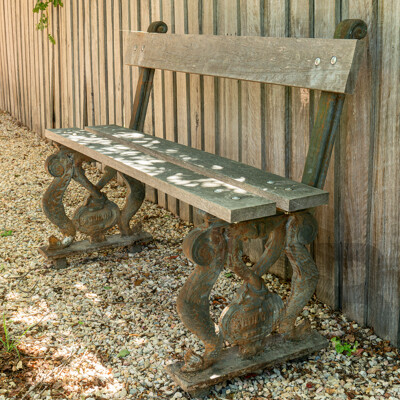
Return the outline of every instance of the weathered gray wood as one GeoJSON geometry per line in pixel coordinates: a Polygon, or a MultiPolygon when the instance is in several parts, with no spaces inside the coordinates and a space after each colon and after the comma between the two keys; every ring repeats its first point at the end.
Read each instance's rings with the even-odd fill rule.
{"type": "Polygon", "coordinates": [[[359,54],[363,49],[363,43],[356,40],[347,40],[296,38],[244,37],[209,35],[171,35],[167,37],[162,35],[139,32],[131,32],[128,36],[127,50],[125,57],[125,62],[130,65],[229,78],[307,88],[343,93],[352,93],[359,64],[359,54]],[[336,56],[338,61],[334,64],[330,63],[332,56],[336,56]],[[315,59],[320,59],[320,63],[316,66],[315,59]]]}
{"type": "MultiPolygon", "coordinates": [[[[335,189],[338,193],[338,206],[340,211],[336,213],[334,224],[336,232],[336,241],[343,244],[338,255],[339,259],[337,263],[340,267],[342,275],[340,293],[341,310],[351,319],[366,324],[367,310],[366,298],[368,291],[368,287],[365,283],[368,279],[368,236],[371,201],[370,190],[370,185],[372,158],[366,156],[369,152],[373,138],[373,129],[376,116],[371,111],[371,106],[377,97],[377,88],[373,73],[376,69],[373,57],[376,52],[376,39],[373,6],[371,0],[352,0],[343,11],[345,18],[355,17],[363,19],[368,24],[368,50],[360,70],[355,95],[347,98],[341,120],[341,133],[336,148],[336,164],[335,189]]],[[[374,261],[372,265],[377,265],[374,261]]]]}
{"type": "Polygon", "coordinates": [[[314,353],[328,346],[328,340],[315,331],[311,331],[294,341],[283,341],[272,335],[264,351],[251,358],[243,358],[240,354],[237,347],[228,348],[223,350],[220,360],[215,364],[209,368],[196,374],[184,373],[179,370],[184,364],[179,362],[172,364],[166,366],[166,370],[175,382],[186,391],[195,395],[199,393],[203,394],[203,391],[213,385],[220,383],[238,376],[242,376],[252,372],[257,371],[283,363],[287,361],[304,357],[314,353]]]}
{"type": "Polygon", "coordinates": [[[99,136],[118,141],[119,143],[140,151],[199,173],[225,182],[275,202],[278,208],[287,211],[296,211],[328,203],[328,193],[319,189],[290,180],[235,161],[169,141],[125,128],[114,125],[87,127],[87,130],[99,136]]]}
{"type": "Polygon", "coordinates": [[[85,155],[110,167],[174,196],[179,199],[187,202],[215,216],[228,222],[238,222],[276,214],[275,203],[266,199],[249,193],[244,190],[187,169],[156,158],[136,150],[124,143],[112,138],[99,136],[85,130],[73,129],[64,129],[46,130],[46,137],[53,141],[85,155]]]}
{"type": "MultiPolygon", "coordinates": [[[[337,202],[338,193],[334,188],[336,180],[334,174],[335,162],[334,153],[332,156],[327,175],[324,189],[330,193],[330,201],[327,206],[318,208],[315,213],[319,226],[319,232],[313,246],[314,258],[318,266],[320,275],[316,291],[317,296],[321,301],[334,307],[338,307],[338,285],[340,281],[339,274],[339,265],[335,261],[337,246],[334,235],[335,225],[334,219],[337,214],[337,202]]],[[[314,27],[315,36],[322,37],[333,37],[337,23],[335,20],[335,6],[334,2],[315,2],[314,20],[315,28],[314,27]]],[[[316,92],[313,98],[315,110],[310,110],[315,116],[319,102],[320,97],[320,93],[316,92]]],[[[347,96],[347,101],[357,98],[358,94],[352,96],[347,96]]],[[[337,150],[340,145],[340,141],[337,140],[335,144],[337,150]]],[[[313,128],[315,125],[315,118],[313,122],[313,128]]]]}
{"type": "Polygon", "coordinates": [[[379,3],[379,14],[382,19],[378,21],[377,32],[380,41],[378,45],[382,55],[377,59],[378,69],[373,78],[379,79],[380,83],[378,90],[379,112],[377,112],[376,131],[373,137],[375,141],[374,146],[375,151],[371,174],[372,183],[371,232],[369,246],[366,247],[370,252],[368,288],[369,301],[368,308],[368,325],[375,327],[375,332],[383,338],[391,340],[394,345],[400,346],[400,327],[399,323],[400,307],[400,196],[400,121],[399,117],[400,105],[400,87],[399,83],[400,61],[400,37],[398,33],[398,22],[400,18],[400,1],[379,3]],[[394,26],[397,26],[397,34],[393,34],[394,26]]]}
{"type": "Polygon", "coordinates": [[[107,241],[98,243],[90,243],[89,240],[84,240],[72,243],[70,246],[60,249],[49,249],[45,246],[39,248],[39,252],[46,258],[53,261],[61,260],[65,260],[66,257],[86,253],[90,253],[104,249],[108,249],[118,247],[126,247],[138,242],[143,243],[148,243],[153,239],[152,235],[144,231],[130,236],[126,236],[116,235],[106,236],[107,241]]]}

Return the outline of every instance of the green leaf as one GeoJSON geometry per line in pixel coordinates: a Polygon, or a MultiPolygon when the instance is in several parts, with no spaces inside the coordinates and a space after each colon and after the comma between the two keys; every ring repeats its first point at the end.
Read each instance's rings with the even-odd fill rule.
{"type": "Polygon", "coordinates": [[[81,321],[78,321],[79,326],[80,325],[83,325],[85,323],[81,321]]]}
{"type": "Polygon", "coordinates": [[[128,356],[130,354],[129,350],[125,349],[121,350],[118,354],[117,357],[122,358],[128,356]]]}
{"type": "Polygon", "coordinates": [[[232,273],[228,272],[230,273],[225,273],[225,277],[230,278],[228,277],[232,277],[232,273]]]}
{"type": "Polygon", "coordinates": [[[113,288],[109,286],[108,286],[106,286],[102,287],[106,290],[109,290],[113,288]]]}
{"type": "Polygon", "coordinates": [[[48,38],[50,42],[54,45],[56,44],[56,42],[54,38],[51,34],[48,34],[48,38]]]}
{"type": "Polygon", "coordinates": [[[11,230],[5,230],[0,233],[0,237],[6,237],[11,236],[13,235],[13,231],[11,230]]]}

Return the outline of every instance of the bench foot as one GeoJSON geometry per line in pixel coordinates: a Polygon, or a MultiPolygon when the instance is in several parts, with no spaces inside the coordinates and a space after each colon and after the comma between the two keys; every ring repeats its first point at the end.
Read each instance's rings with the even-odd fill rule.
{"type": "Polygon", "coordinates": [[[182,372],[183,362],[178,362],[166,366],[166,370],[171,377],[182,389],[190,394],[197,394],[197,397],[205,396],[210,390],[212,386],[239,376],[244,376],[291,360],[295,360],[315,353],[327,347],[330,342],[316,331],[309,331],[304,333],[295,340],[286,339],[280,335],[271,335],[266,342],[263,349],[252,357],[243,357],[238,346],[223,349],[217,362],[205,370],[194,373],[182,372]]]}
{"type": "Polygon", "coordinates": [[[142,232],[129,236],[122,236],[117,234],[115,235],[107,236],[105,241],[98,243],[90,243],[90,241],[86,240],[75,242],[70,246],[66,248],[54,249],[50,249],[46,246],[39,248],[39,252],[47,259],[53,262],[55,268],[58,269],[65,268],[67,265],[66,257],[70,256],[74,256],[87,253],[95,252],[101,250],[109,249],[119,247],[127,247],[136,244],[144,244],[153,240],[152,235],[143,231],[142,232]]]}

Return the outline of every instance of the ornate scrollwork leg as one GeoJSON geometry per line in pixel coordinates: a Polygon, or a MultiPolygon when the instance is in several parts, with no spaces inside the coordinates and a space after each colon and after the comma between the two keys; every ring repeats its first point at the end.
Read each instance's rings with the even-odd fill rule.
{"type": "Polygon", "coordinates": [[[204,225],[196,229],[189,233],[184,242],[183,249],[185,254],[192,262],[196,264],[196,268],[189,277],[180,291],[177,301],[177,309],[180,317],[187,328],[201,339],[206,347],[203,356],[198,355],[191,350],[189,350],[185,357],[185,364],[181,371],[189,372],[201,370],[206,368],[213,364],[218,357],[222,348],[223,342],[222,336],[216,333],[214,323],[210,316],[209,309],[209,297],[211,290],[223,268],[226,260],[227,252],[226,240],[224,236],[224,226],[217,223],[209,225],[209,221],[204,225]]]}
{"type": "Polygon", "coordinates": [[[282,217],[278,217],[269,221],[253,221],[238,225],[231,226],[228,236],[228,267],[245,281],[236,295],[231,305],[226,308],[221,315],[219,323],[224,336],[230,343],[239,345],[240,353],[247,358],[264,349],[265,339],[272,331],[279,316],[280,311],[283,307],[283,302],[279,296],[268,291],[261,276],[265,274],[280,256],[284,246],[284,226],[282,217]],[[252,269],[248,268],[242,260],[242,241],[251,238],[269,236],[266,248],[260,260],[252,269]]]}
{"type": "Polygon", "coordinates": [[[291,285],[291,293],[287,303],[284,309],[279,323],[278,332],[294,339],[296,336],[295,323],[296,319],[315,291],[318,280],[318,270],[316,265],[310,254],[305,246],[313,241],[317,234],[318,225],[314,217],[310,213],[304,212],[291,215],[287,223],[287,231],[285,252],[293,268],[293,273],[291,285]]]}
{"type": "Polygon", "coordinates": [[[197,266],[178,296],[178,312],[186,327],[199,337],[205,343],[205,352],[201,357],[190,350],[186,355],[184,363],[180,362],[167,366],[167,370],[174,380],[185,390],[192,393],[219,382],[273,365],[278,361],[292,360],[327,347],[328,341],[316,331],[311,331],[304,335],[304,330],[294,327],[296,318],[315,290],[318,274],[315,266],[305,246],[314,239],[317,229],[316,221],[307,211],[291,214],[280,214],[272,217],[235,224],[209,223],[191,232],[184,241],[184,252],[197,266]],[[219,333],[217,334],[209,313],[209,294],[224,265],[244,280],[231,304],[223,311],[219,320],[219,333]],[[293,265],[294,272],[290,297],[285,307],[281,298],[276,294],[268,291],[262,277],[277,260],[284,251],[293,265]],[[259,261],[251,268],[247,267],[242,258],[242,242],[254,238],[267,239],[265,250],[259,261]],[[222,349],[222,340],[226,340],[235,346],[222,349]]]}
{"type": "MultiPolygon", "coordinates": [[[[72,244],[77,230],[89,236],[90,244],[99,244],[104,247],[108,247],[105,234],[110,229],[118,224],[121,234],[121,240],[113,240],[112,246],[122,245],[133,244],[135,237],[147,240],[151,237],[147,234],[138,233],[142,227],[138,224],[133,230],[129,225],[130,220],[140,207],[144,199],[145,193],[144,185],[135,179],[125,175],[123,177],[127,187],[126,203],[121,211],[115,203],[109,200],[102,190],[109,181],[116,176],[117,172],[113,168],[106,167],[103,175],[97,184],[93,184],[86,176],[82,166],[83,162],[91,161],[88,157],[68,149],[61,147],[58,153],[49,157],[46,162],[47,171],[55,178],[45,193],[42,203],[45,214],[55,225],[59,227],[64,236],[63,240],[59,240],[53,236],[49,239],[50,245],[41,251],[47,257],[53,257],[48,251],[66,248],[72,244]],[[66,214],[62,200],[67,187],[72,179],[76,181],[89,192],[85,202],[75,212],[71,221],[66,214]]],[[[77,252],[81,252],[85,249],[80,248],[77,252]]]]}
{"type": "Polygon", "coordinates": [[[72,153],[65,149],[61,149],[58,153],[50,156],[46,161],[45,167],[54,178],[44,195],[42,201],[42,208],[45,214],[49,219],[53,223],[59,228],[63,235],[63,239],[59,240],[52,235],[49,239],[49,248],[52,249],[67,247],[72,243],[76,234],[76,227],[66,214],[62,200],[65,192],[73,176],[74,170],[74,162],[72,153]]]}

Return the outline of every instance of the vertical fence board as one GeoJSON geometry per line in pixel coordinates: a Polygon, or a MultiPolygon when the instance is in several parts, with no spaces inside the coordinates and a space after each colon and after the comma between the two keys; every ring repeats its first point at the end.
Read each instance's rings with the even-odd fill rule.
{"type": "Polygon", "coordinates": [[[377,60],[379,60],[378,77],[380,82],[379,93],[379,110],[374,148],[373,181],[371,232],[371,257],[368,287],[369,298],[367,323],[375,327],[378,334],[389,339],[398,346],[400,345],[399,328],[399,290],[400,251],[399,243],[400,231],[400,119],[400,37],[398,27],[400,19],[400,3],[396,0],[379,3],[378,36],[378,49],[377,60]]]}
{"type": "MultiPolygon", "coordinates": [[[[241,159],[243,163],[260,168],[263,166],[263,155],[265,143],[264,131],[262,125],[263,111],[261,107],[261,95],[262,85],[258,83],[248,82],[241,82],[241,104],[239,105],[241,109],[241,130],[242,134],[241,147],[241,159]]],[[[240,0],[241,35],[246,36],[260,36],[261,32],[261,24],[260,1],[256,0],[248,0],[250,1],[240,0]]],[[[264,246],[264,242],[259,239],[250,241],[244,245],[244,251],[252,260],[256,260],[262,253],[264,246]]]]}
{"type": "Polygon", "coordinates": [[[93,124],[101,124],[100,99],[101,94],[100,89],[99,52],[99,30],[98,1],[94,1],[90,2],[91,10],[90,9],[91,14],[89,22],[91,24],[91,28],[90,32],[91,36],[91,63],[90,67],[92,68],[92,83],[93,103],[94,113],[93,124]]]}
{"type": "Polygon", "coordinates": [[[54,26],[53,31],[53,35],[56,42],[54,53],[54,72],[53,76],[54,82],[54,89],[53,93],[54,97],[54,128],[58,128],[62,127],[62,123],[61,88],[61,61],[60,57],[61,53],[60,50],[62,46],[61,40],[60,29],[60,19],[59,10],[52,10],[53,19],[52,19],[54,26]]]}
{"type": "MultiPolygon", "coordinates": [[[[176,109],[180,111],[176,113],[177,141],[185,145],[191,145],[190,126],[190,87],[189,74],[181,73],[176,73],[176,109]]],[[[176,25],[175,33],[180,34],[188,34],[187,5],[187,0],[175,0],[175,27],[176,25]]],[[[182,201],[179,201],[179,215],[184,219],[188,221],[190,220],[190,208],[188,204],[182,201]]],[[[193,9],[191,11],[193,14],[193,9]]]]}
{"type": "Polygon", "coordinates": [[[104,25],[106,29],[105,36],[106,52],[105,65],[107,69],[106,71],[105,78],[107,78],[107,87],[108,109],[108,124],[115,124],[116,120],[116,92],[115,94],[116,86],[115,71],[116,65],[114,53],[114,49],[115,41],[114,36],[119,33],[115,31],[114,24],[114,0],[106,0],[106,6],[104,11],[106,15],[104,22],[104,25]]]}
{"type": "Polygon", "coordinates": [[[109,10],[106,11],[106,0],[98,0],[98,34],[99,40],[98,44],[99,50],[99,89],[100,111],[100,124],[108,124],[109,120],[109,99],[108,76],[108,72],[107,74],[108,67],[107,63],[108,55],[107,51],[108,35],[106,20],[106,13],[109,15],[109,10]]]}
{"type": "Polygon", "coordinates": [[[375,36],[374,6],[372,0],[359,0],[349,3],[348,9],[343,10],[342,18],[361,18],[367,23],[369,32],[368,43],[368,50],[365,55],[359,75],[355,94],[346,99],[341,126],[339,163],[340,167],[340,173],[335,173],[337,181],[336,189],[341,191],[338,217],[334,226],[339,229],[340,261],[342,272],[341,306],[344,312],[351,318],[358,321],[366,322],[367,312],[366,302],[367,294],[367,287],[365,283],[368,279],[368,250],[369,211],[371,199],[371,170],[369,153],[371,148],[371,133],[374,126],[374,104],[376,95],[373,91],[372,74],[372,56],[375,52],[376,34],[375,36]]]}
{"type": "MultiPolygon", "coordinates": [[[[204,77],[191,74],[189,76],[189,88],[190,94],[189,99],[190,111],[189,109],[190,121],[189,133],[191,146],[198,149],[203,149],[204,145],[204,101],[203,103],[204,94],[203,90],[204,86],[204,77]]],[[[203,22],[202,21],[202,2],[199,1],[195,2],[190,2],[190,7],[188,7],[188,33],[193,34],[200,34],[203,22]]],[[[189,211],[189,220],[195,223],[201,223],[202,219],[199,216],[198,209],[190,206],[189,211]]]]}
{"type": "Polygon", "coordinates": [[[77,0],[73,0],[72,5],[71,22],[72,26],[71,28],[72,32],[71,37],[72,37],[71,42],[73,47],[71,50],[71,55],[74,61],[73,66],[73,80],[72,84],[73,92],[72,96],[74,115],[74,126],[81,126],[83,107],[83,99],[81,96],[81,83],[82,85],[81,76],[81,66],[80,47],[84,47],[84,42],[81,38],[80,31],[80,21],[81,17],[79,7],[80,2],[77,0]]]}
{"type": "MultiPolygon", "coordinates": [[[[263,85],[262,100],[262,106],[264,110],[264,117],[263,124],[265,132],[265,148],[263,156],[263,167],[270,172],[283,176],[287,173],[286,162],[286,143],[287,115],[286,93],[287,89],[281,86],[273,85],[263,85]]],[[[286,15],[288,12],[283,1],[278,4],[273,0],[265,0],[264,5],[263,26],[264,36],[280,37],[284,37],[288,31],[286,15]]],[[[282,256],[269,271],[285,279],[289,279],[289,264],[285,256],[282,256]]]]}
{"type": "MultiPolygon", "coordinates": [[[[216,144],[218,140],[217,117],[217,106],[218,97],[217,92],[218,82],[217,78],[209,77],[204,77],[203,80],[204,87],[203,88],[204,114],[203,118],[204,132],[204,150],[209,152],[218,154],[219,150],[216,144]]],[[[217,11],[216,3],[212,1],[207,1],[203,3],[202,14],[202,20],[203,34],[216,34],[216,27],[214,23],[217,11]]]]}
{"type": "MultiPolygon", "coordinates": [[[[240,134],[241,128],[239,124],[241,116],[241,111],[239,107],[240,97],[240,88],[241,84],[236,80],[228,79],[219,79],[219,107],[218,111],[219,117],[219,137],[220,155],[235,160],[240,160],[241,156],[241,136],[240,134]]],[[[240,34],[238,23],[238,5],[237,1],[227,0],[221,0],[217,2],[217,23],[218,35],[231,35],[235,36],[240,34]]]]}
{"type": "Polygon", "coordinates": [[[0,89],[1,95],[0,97],[1,101],[1,106],[2,110],[9,109],[7,101],[9,97],[8,95],[9,91],[6,84],[7,82],[5,75],[8,71],[6,63],[6,51],[7,47],[4,39],[5,37],[4,28],[5,30],[5,25],[2,19],[5,14],[4,7],[4,2],[0,2],[0,33],[3,38],[0,42],[0,83],[1,91],[0,89]]]}
{"type": "Polygon", "coordinates": [[[114,53],[113,57],[114,63],[114,88],[115,94],[114,98],[115,104],[115,122],[119,125],[123,125],[123,108],[124,88],[122,83],[123,81],[123,55],[122,51],[123,47],[122,42],[122,12],[121,1],[113,0],[113,14],[114,18],[110,27],[113,31],[114,43],[114,53]]]}
{"type": "Polygon", "coordinates": [[[87,19],[85,2],[81,2],[77,1],[78,6],[79,22],[79,26],[78,30],[80,39],[78,52],[79,56],[79,78],[80,84],[79,88],[80,104],[80,115],[79,126],[83,128],[84,126],[88,125],[88,108],[87,95],[88,97],[87,86],[88,82],[87,81],[86,60],[87,54],[88,38],[86,30],[86,19],[87,19]]]}
{"type": "MultiPolygon", "coordinates": [[[[290,158],[289,177],[294,180],[301,181],[304,165],[304,161],[306,157],[309,143],[309,134],[310,128],[309,124],[310,106],[310,90],[301,88],[291,88],[291,119],[290,142],[290,158]]],[[[295,37],[310,37],[309,0],[292,0],[290,10],[290,36],[295,37]]]]}
{"type": "Polygon", "coordinates": [[[23,121],[25,108],[24,106],[25,102],[25,94],[23,78],[23,71],[22,48],[21,23],[18,23],[18,21],[21,21],[21,2],[15,2],[15,8],[16,6],[15,13],[15,40],[14,47],[16,48],[18,73],[18,80],[19,104],[17,117],[19,121],[23,121]],[[17,45],[18,42],[21,45],[17,45]]]}
{"type": "MultiPolygon", "coordinates": [[[[333,153],[328,171],[324,189],[330,193],[329,204],[317,208],[316,215],[319,225],[319,231],[316,239],[314,243],[314,252],[315,260],[319,268],[320,277],[317,288],[317,297],[326,303],[334,306],[338,306],[338,294],[337,290],[338,278],[337,270],[338,266],[335,262],[335,239],[334,235],[335,223],[335,204],[334,181],[334,163],[335,157],[333,153]]],[[[326,2],[322,0],[315,0],[315,26],[314,31],[315,37],[322,38],[332,38],[335,30],[335,2],[326,2]]],[[[316,94],[314,103],[318,105],[319,94],[316,94]]]]}
{"type": "MultiPolygon", "coordinates": [[[[163,107],[163,72],[159,70],[156,70],[154,75],[153,84],[153,90],[151,94],[151,102],[148,106],[152,108],[151,112],[153,116],[153,130],[152,134],[159,137],[163,137],[164,116],[163,107]]],[[[150,4],[151,16],[150,21],[157,21],[162,19],[162,10],[160,0],[152,0],[150,4]]],[[[158,195],[158,191],[146,184],[146,199],[157,203],[158,195]]],[[[165,194],[160,194],[161,197],[165,198],[165,194]]],[[[146,30],[147,26],[142,28],[142,30],[146,30]]]]}
{"type": "MultiPolygon", "coordinates": [[[[177,141],[176,99],[176,72],[164,71],[164,128],[165,132],[164,135],[167,140],[177,141]]],[[[163,19],[168,26],[168,30],[167,34],[171,34],[175,32],[175,1],[171,0],[163,0],[163,19]]],[[[168,207],[169,210],[176,214],[178,211],[178,203],[176,199],[171,196],[164,196],[162,192],[158,191],[159,197],[158,195],[159,204],[164,207],[168,207]]]]}

